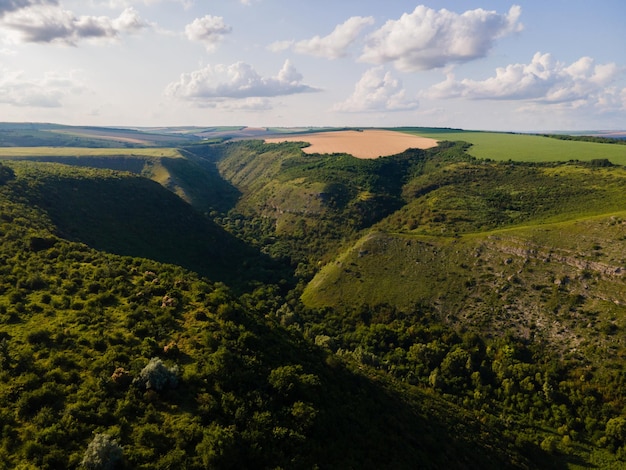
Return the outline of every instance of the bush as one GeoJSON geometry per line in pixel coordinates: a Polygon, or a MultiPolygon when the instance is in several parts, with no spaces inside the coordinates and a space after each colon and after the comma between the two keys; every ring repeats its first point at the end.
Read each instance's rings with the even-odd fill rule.
{"type": "Polygon", "coordinates": [[[164,364],[160,358],[153,357],[149,362],[142,370],[139,375],[133,381],[134,384],[139,387],[148,390],[161,391],[170,388],[175,388],[178,384],[178,369],[176,366],[169,368],[164,364]]]}
{"type": "Polygon", "coordinates": [[[122,448],[118,445],[116,441],[106,434],[96,434],[89,445],[81,462],[82,467],[92,470],[111,470],[122,467],[123,462],[123,455],[122,448]]]}

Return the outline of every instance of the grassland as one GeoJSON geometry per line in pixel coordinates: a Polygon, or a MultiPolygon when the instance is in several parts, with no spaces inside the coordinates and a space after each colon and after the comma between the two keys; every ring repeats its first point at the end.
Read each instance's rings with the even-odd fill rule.
{"type": "Polygon", "coordinates": [[[97,148],[75,147],[0,147],[0,158],[9,159],[41,157],[65,157],[88,156],[92,157],[123,156],[170,158],[180,158],[182,157],[178,149],[172,148],[97,148]]]}
{"type": "Polygon", "coordinates": [[[587,161],[598,159],[607,159],[613,163],[622,165],[626,164],[626,146],[600,143],[559,140],[536,135],[439,129],[402,128],[398,130],[412,134],[439,140],[464,141],[473,145],[467,152],[477,158],[487,158],[499,161],[551,162],[572,160],[587,161]]]}

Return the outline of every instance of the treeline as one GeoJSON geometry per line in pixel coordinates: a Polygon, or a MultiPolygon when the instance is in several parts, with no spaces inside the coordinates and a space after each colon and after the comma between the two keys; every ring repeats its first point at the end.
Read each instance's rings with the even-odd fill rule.
{"type": "Polygon", "coordinates": [[[599,136],[570,135],[558,134],[541,134],[542,136],[562,140],[566,140],[587,142],[600,143],[613,144],[626,145],[626,138],[615,138],[599,136]]]}

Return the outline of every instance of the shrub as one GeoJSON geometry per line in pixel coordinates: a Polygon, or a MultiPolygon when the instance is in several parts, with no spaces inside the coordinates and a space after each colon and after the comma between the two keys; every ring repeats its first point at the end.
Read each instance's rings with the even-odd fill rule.
{"type": "Polygon", "coordinates": [[[161,391],[170,388],[175,388],[178,384],[178,376],[177,378],[178,369],[176,366],[169,368],[164,364],[160,358],[153,357],[149,362],[142,370],[139,375],[133,381],[134,384],[141,388],[148,390],[161,391]]]}
{"type": "Polygon", "coordinates": [[[94,438],[89,445],[81,462],[82,467],[92,470],[112,470],[121,467],[123,463],[123,455],[122,448],[109,435],[100,433],[95,435],[94,438]]]}

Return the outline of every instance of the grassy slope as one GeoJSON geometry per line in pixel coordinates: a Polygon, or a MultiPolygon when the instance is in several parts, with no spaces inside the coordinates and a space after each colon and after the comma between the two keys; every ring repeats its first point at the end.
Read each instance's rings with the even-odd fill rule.
{"type": "Polygon", "coordinates": [[[443,130],[435,131],[431,129],[419,130],[404,129],[402,131],[422,136],[434,138],[438,140],[465,141],[473,145],[468,153],[477,158],[489,158],[493,160],[508,161],[543,162],[576,160],[585,161],[608,158],[612,163],[622,165],[626,164],[626,146],[619,145],[559,140],[547,137],[532,135],[485,132],[443,130]]]}
{"type": "MultiPolygon", "coordinates": [[[[304,291],[303,301],[314,306],[389,303],[407,309],[419,302],[434,305],[446,316],[478,316],[472,322],[488,330],[503,305],[515,304],[509,317],[521,319],[516,328],[526,334],[539,313],[522,318],[524,310],[535,312],[541,310],[549,288],[540,288],[537,296],[530,286],[550,286],[563,277],[577,281],[562,289],[571,291],[568,295],[585,297],[578,310],[602,311],[607,319],[626,304],[619,287],[622,281],[620,272],[626,270],[626,258],[620,254],[626,248],[623,209],[626,205],[626,171],[622,168],[593,169],[578,165],[536,167],[532,166],[460,162],[438,167],[415,178],[405,186],[405,195],[412,198],[411,202],[376,225],[378,230],[366,235],[334,261],[325,266],[304,291]],[[598,280],[593,291],[584,292],[585,275],[598,280]],[[511,288],[505,302],[492,292],[511,288]],[[527,292],[521,301],[515,301],[512,293],[527,292]],[[491,254],[487,262],[481,255],[485,249],[491,254]],[[545,262],[552,257],[556,260],[556,264],[545,262]]],[[[517,324],[509,319],[510,323],[496,329],[502,331],[517,324]]],[[[552,317],[548,315],[540,321],[546,322],[552,317]]]]}
{"type": "Polygon", "coordinates": [[[18,160],[52,162],[81,167],[98,168],[132,172],[154,180],[198,209],[206,212],[214,210],[225,212],[235,205],[239,192],[219,175],[214,163],[198,157],[193,153],[194,147],[184,149],[168,148],[89,148],[67,147],[0,147],[0,160],[18,160]]]}

